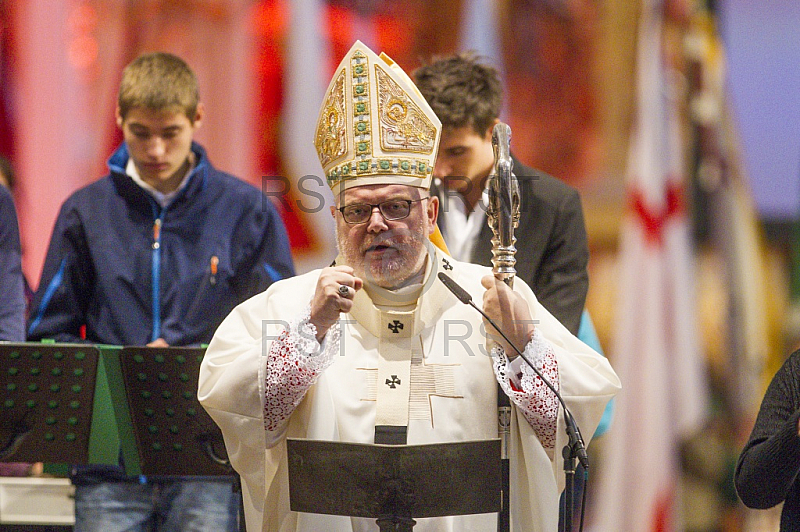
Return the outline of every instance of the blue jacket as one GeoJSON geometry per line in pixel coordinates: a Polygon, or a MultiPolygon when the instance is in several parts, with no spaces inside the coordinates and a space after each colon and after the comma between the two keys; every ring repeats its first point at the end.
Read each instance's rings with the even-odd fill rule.
{"type": "Polygon", "coordinates": [[[160,337],[172,346],[193,345],[209,342],[218,325],[237,304],[266,289],[274,281],[295,274],[287,237],[282,221],[269,199],[253,186],[213,168],[201,146],[195,143],[192,147],[197,162],[189,181],[168,206],[163,208],[124,172],[129,156],[125,143],[109,158],[110,175],[73,193],[63,204],[55,225],[40,283],[33,302],[28,328],[28,340],[48,338],[61,342],[80,341],[80,328],[85,325],[86,342],[116,345],[143,345],[160,337]]]}
{"type": "Polygon", "coordinates": [[[25,320],[24,315],[26,304],[24,293],[24,280],[21,265],[21,252],[18,222],[12,196],[4,186],[0,185],[0,341],[15,341],[20,342],[25,340],[25,320]]]}

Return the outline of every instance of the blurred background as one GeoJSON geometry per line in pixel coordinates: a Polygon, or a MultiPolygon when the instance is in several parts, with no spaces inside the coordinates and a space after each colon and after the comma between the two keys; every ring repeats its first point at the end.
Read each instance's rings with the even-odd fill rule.
{"type": "Polygon", "coordinates": [[[15,199],[20,219],[24,271],[35,289],[58,208],[70,193],[106,174],[106,159],[122,139],[113,119],[121,68],[140,53],[161,50],[181,55],[197,73],[208,115],[197,136],[215,165],[265,189],[282,209],[299,272],[326,265],[334,255],[329,192],[323,182],[312,141],[319,105],[333,69],[356,38],[387,54],[408,72],[435,55],[473,48],[502,70],[508,95],[502,117],[512,128],[512,152],[525,163],[563,179],[581,191],[591,249],[588,307],[605,352],[619,372],[624,384],[643,378],[644,395],[619,397],[610,430],[590,445],[593,461],[586,529],[602,530],[603,515],[650,504],[636,496],[637,480],[659,470],[668,482],[654,511],[654,530],[733,531],[777,530],[776,511],[747,511],[738,501],[731,481],[736,459],[749,433],[767,382],[800,339],[800,232],[797,227],[800,209],[800,4],[794,0],[663,0],[161,0],[0,0],[0,154],[11,159],[16,169],[15,199]],[[658,352],[671,376],[693,386],[673,393],[697,408],[687,428],[669,422],[672,411],[685,408],[669,399],[649,405],[648,375],[626,372],[619,337],[651,333],[620,314],[630,304],[632,277],[648,276],[649,266],[623,272],[620,265],[629,248],[619,236],[638,219],[660,232],[675,222],[689,237],[684,247],[653,246],[663,266],[687,264],[688,278],[662,286],[661,299],[689,301],[682,329],[658,301],[639,302],[643,312],[655,312],[660,334],[669,340],[687,334],[688,345],[658,352]],[[675,147],[667,181],[678,188],[648,189],[643,203],[637,200],[632,138],[640,138],[650,126],[670,123],[675,147]],[[629,470],[606,456],[637,454],[638,425],[648,425],[667,443],[667,452],[629,470]],[[647,94],[668,94],[669,107],[652,114],[642,105],[647,94]],[[655,55],[642,53],[646,39],[656,39],[655,55]],[[643,32],[643,21],[656,22],[658,32],[643,32]],[[647,78],[645,69],[656,64],[659,76],[647,78]],[[692,358],[682,363],[677,351],[692,358]]]}

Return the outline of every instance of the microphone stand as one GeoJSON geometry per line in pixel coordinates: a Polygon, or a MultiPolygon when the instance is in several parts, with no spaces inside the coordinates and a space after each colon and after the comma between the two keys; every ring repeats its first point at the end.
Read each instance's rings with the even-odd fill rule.
{"type": "MultiPolygon", "coordinates": [[[[583,445],[579,433],[575,433],[570,430],[570,427],[578,427],[572,418],[572,423],[567,422],[566,425],[569,436],[569,443],[562,448],[562,455],[564,462],[563,466],[565,478],[565,490],[563,522],[564,532],[571,532],[573,520],[574,494],[574,479],[576,468],[577,450],[575,450],[575,445],[583,445]]],[[[564,412],[565,421],[573,416],[565,407],[564,412]]],[[[589,466],[585,466],[587,471],[589,466]]]]}
{"type": "Polygon", "coordinates": [[[588,456],[586,452],[585,444],[573,416],[567,407],[561,395],[552,384],[530,360],[484,312],[473,301],[471,295],[467,292],[452,279],[443,272],[439,272],[438,277],[453,294],[463,303],[470,305],[482,315],[542,381],[556,396],[562,406],[564,419],[569,442],[562,448],[562,456],[564,460],[565,482],[565,499],[564,532],[572,532],[572,513],[574,478],[576,467],[576,459],[580,462],[587,474],[589,470],[588,456]]]}

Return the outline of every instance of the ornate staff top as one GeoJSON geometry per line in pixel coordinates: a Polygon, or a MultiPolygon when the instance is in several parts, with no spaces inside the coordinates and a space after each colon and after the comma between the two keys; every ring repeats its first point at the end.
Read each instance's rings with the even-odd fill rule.
{"type": "Polygon", "coordinates": [[[519,222],[520,202],[519,188],[517,180],[513,173],[513,162],[510,155],[510,148],[511,128],[507,124],[500,122],[493,127],[492,142],[494,154],[494,164],[492,173],[489,177],[488,186],[489,203],[487,209],[487,220],[493,233],[492,244],[492,260],[494,277],[502,280],[511,287],[516,273],[515,266],[516,261],[515,256],[516,252],[514,231],[519,222]]]}

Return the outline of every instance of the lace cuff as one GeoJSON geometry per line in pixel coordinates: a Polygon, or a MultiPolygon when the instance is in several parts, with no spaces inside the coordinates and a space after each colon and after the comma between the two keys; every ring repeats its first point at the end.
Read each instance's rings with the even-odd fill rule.
{"type": "Polygon", "coordinates": [[[338,322],[331,327],[320,345],[316,339],[316,328],[310,321],[310,305],[299,317],[289,322],[288,326],[270,346],[267,357],[265,377],[264,422],[266,431],[276,431],[282,428],[285,422],[302,400],[306,392],[316,381],[321,373],[333,363],[335,350],[339,347],[340,327],[338,322]]]}
{"type": "MultiPolygon", "coordinates": [[[[499,383],[504,391],[521,411],[525,418],[536,432],[544,448],[549,452],[554,449],[559,405],[557,397],[526,363],[519,357],[510,362],[501,346],[494,346],[492,350],[494,370],[499,383]]],[[[532,339],[525,347],[524,354],[550,382],[556,390],[560,389],[558,366],[552,347],[536,328],[532,339]]]]}

